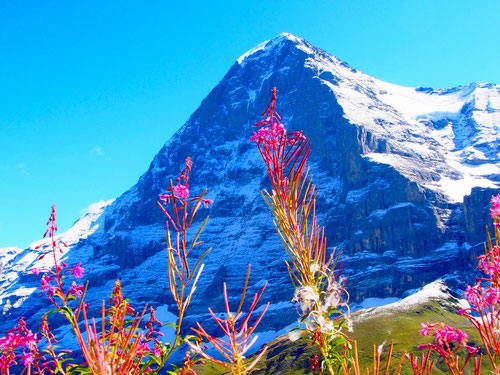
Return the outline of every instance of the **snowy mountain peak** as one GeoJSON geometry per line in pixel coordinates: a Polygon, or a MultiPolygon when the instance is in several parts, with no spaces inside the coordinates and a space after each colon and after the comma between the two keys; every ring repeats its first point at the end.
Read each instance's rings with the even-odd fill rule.
{"type": "Polygon", "coordinates": [[[301,38],[297,37],[292,34],[284,32],[274,38],[266,41],[249,50],[237,59],[237,63],[241,65],[245,65],[248,61],[256,58],[260,58],[264,57],[277,50],[278,51],[287,43],[292,43],[298,48],[309,54],[314,53],[313,48],[308,42],[301,38]]]}
{"type": "Polygon", "coordinates": [[[437,280],[426,285],[419,290],[408,296],[407,297],[396,302],[376,307],[369,308],[358,311],[355,316],[355,320],[358,321],[368,318],[371,316],[391,314],[400,311],[405,311],[412,310],[418,306],[435,302],[439,303],[441,307],[445,306],[449,309],[456,311],[461,308],[468,308],[470,307],[466,299],[460,298],[449,288],[443,280],[437,280]]]}
{"type": "MultiPolygon", "coordinates": [[[[500,187],[500,86],[485,82],[474,82],[470,84],[447,89],[417,88],[401,86],[379,80],[354,69],[344,62],[292,34],[284,33],[257,46],[238,59],[241,76],[260,74],[258,79],[247,83],[248,105],[262,95],[263,82],[271,82],[286,96],[285,90],[295,90],[287,81],[299,69],[303,69],[328,90],[342,108],[344,118],[354,125],[359,126],[380,142],[386,143],[383,149],[363,148],[363,157],[371,161],[391,166],[407,177],[434,192],[446,196],[451,203],[462,202],[464,196],[469,194],[474,187],[493,188],[500,187]]],[[[230,92],[233,107],[244,104],[233,96],[230,92]]]]}

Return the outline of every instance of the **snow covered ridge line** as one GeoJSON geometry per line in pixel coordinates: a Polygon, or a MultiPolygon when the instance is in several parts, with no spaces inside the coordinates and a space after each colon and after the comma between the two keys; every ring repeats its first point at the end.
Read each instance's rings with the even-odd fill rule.
{"type": "Polygon", "coordinates": [[[362,308],[355,313],[356,320],[361,320],[366,318],[373,314],[393,313],[399,311],[404,311],[413,309],[418,305],[433,301],[449,301],[457,309],[470,307],[466,299],[457,299],[453,297],[451,291],[444,281],[440,279],[426,285],[421,289],[408,296],[398,301],[390,302],[390,299],[381,299],[372,301],[368,300],[360,304],[362,308]],[[363,305],[373,302],[373,305],[369,307],[363,308],[363,305]],[[385,303],[386,301],[391,303],[385,303]]]}
{"type": "MultiPolygon", "coordinates": [[[[318,48],[311,46],[307,41],[287,33],[282,34],[259,45],[240,57],[237,62],[243,70],[246,64],[266,60],[283,59],[283,52],[292,44],[294,49],[305,52],[306,67],[314,72],[316,78],[329,88],[344,111],[343,116],[351,123],[361,127],[375,138],[386,142],[385,150],[365,150],[366,157],[375,162],[389,165],[405,176],[420,183],[425,188],[444,195],[453,203],[461,203],[465,195],[470,194],[473,187],[496,188],[500,186],[500,112],[500,86],[489,83],[479,82],[447,89],[438,89],[405,87],[382,81],[364,74],[318,48]]],[[[260,89],[251,91],[253,95],[249,102],[254,102],[256,93],[262,95],[260,89]]],[[[280,67],[280,72],[286,74],[289,67],[280,67]]],[[[268,72],[261,80],[266,81],[272,75],[268,72]]]]}
{"type": "MultiPolygon", "coordinates": [[[[46,259],[39,259],[40,253],[41,255],[49,244],[49,239],[43,239],[32,242],[26,249],[24,249],[14,247],[0,248],[0,269],[3,265],[3,272],[0,272],[0,300],[9,296],[3,294],[6,290],[18,280],[19,276],[28,272],[33,268],[44,268],[50,265],[50,260],[46,259]]],[[[114,200],[95,202],[83,211],[82,215],[68,230],[56,236],[56,239],[64,241],[69,246],[74,245],[96,232],[102,224],[100,218],[104,211],[114,200]]],[[[68,249],[66,247],[59,256],[64,256],[68,249]]]]}
{"type": "Polygon", "coordinates": [[[289,33],[284,32],[274,38],[269,40],[262,43],[248,51],[237,59],[237,63],[241,65],[245,65],[246,61],[245,60],[260,51],[266,52],[280,45],[284,40],[289,40],[295,43],[297,47],[310,54],[314,53],[310,45],[305,40],[295,36],[289,33]]]}
{"type": "MultiPolygon", "coordinates": [[[[105,208],[112,204],[116,200],[111,199],[107,201],[101,201],[90,204],[87,208],[82,210],[82,214],[69,229],[62,233],[57,235],[57,237],[63,240],[68,244],[72,244],[77,243],[80,239],[84,239],[94,232],[98,228],[93,225],[103,212],[104,212],[105,208]]],[[[48,240],[43,239],[41,240],[37,240],[31,243],[27,248],[33,249],[48,240]]],[[[0,248],[0,260],[5,249],[8,252],[12,252],[14,249],[19,250],[24,250],[16,247],[8,247],[4,248],[0,248]]]]}

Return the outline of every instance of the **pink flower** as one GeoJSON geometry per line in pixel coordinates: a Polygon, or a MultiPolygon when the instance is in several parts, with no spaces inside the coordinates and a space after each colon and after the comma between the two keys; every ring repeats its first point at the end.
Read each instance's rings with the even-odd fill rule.
{"type": "Polygon", "coordinates": [[[489,288],[486,292],[487,295],[486,300],[489,304],[493,305],[497,304],[500,298],[500,291],[496,288],[489,288]]]}
{"type": "Polygon", "coordinates": [[[77,285],[76,282],[73,282],[71,287],[69,291],[70,294],[76,297],[80,297],[84,288],[82,285],[77,285]]]}
{"type": "Polygon", "coordinates": [[[155,347],[153,352],[154,356],[159,357],[161,356],[161,350],[157,347],[155,347]]]}
{"type": "Polygon", "coordinates": [[[39,340],[37,339],[37,335],[32,333],[31,331],[27,330],[26,333],[25,339],[24,340],[26,348],[27,346],[30,350],[34,350],[36,349],[36,345],[39,340]]]}
{"type": "Polygon", "coordinates": [[[459,343],[463,345],[464,345],[468,336],[467,333],[464,332],[457,329],[456,332],[455,340],[459,343]]]}
{"type": "Polygon", "coordinates": [[[492,196],[490,203],[491,203],[490,214],[493,220],[500,220],[500,194],[496,195],[498,196],[492,196]]]}
{"type": "Polygon", "coordinates": [[[470,352],[469,353],[473,355],[478,353],[479,351],[479,347],[474,347],[466,345],[466,347],[465,345],[466,349],[470,352]]]}
{"type": "Polygon", "coordinates": [[[254,141],[258,144],[264,143],[268,143],[272,139],[271,134],[272,134],[269,128],[270,127],[265,126],[260,128],[259,128],[257,132],[254,132],[253,136],[250,139],[251,142],[255,142],[254,141]]]}
{"type": "Polygon", "coordinates": [[[23,353],[23,365],[26,367],[33,364],[33,358],[31,354],[32,353],[23,353]]]}
{"type": "Polygon", "coordinates": [[[41,279],[40,284],[40,290],[43,291],[47,292],[48,295],[51,296],[55,295],[55,291],[56,289],[54,286],[50,285],[50,281],[54,278],[45,274],[41,279]]]}
{"type": "Polygon", "coordinates": [[[490,215],[493,220],[500,220],[500,206],[496,206],[498,207],[492,207],[490,210],[490,215]]]}
{"type": "Polygon", "coordinates": [[[168,203],[170,199],[172,196],[172,195],[168,193],[166,194],[160,194],[159,199],[163,201],[168,203]]]}
{"type": "Polygon", "coordinates": [[[492,196],[491,200],[490,201],[491,206],[494,207],[499,207],[500,205],[500,194],[496,195],[498,196],[492,196]]]}
{"type": "Polygon", "coordinates": [[[32,273],[38,276],[40,272],[40,269],[38,268],[32,268],[31,271],[32,273]]]}
{"type": "Polygon", "coordinates": [[[470,287],[472,286],[468,285],[466,290],[464,293],[469,303],[473,306],[478,306],[479,298],[479,296],[477,291],[475,287],[470,287]]]}
{"type": "Polygon", "coordinates": [[[81,267],[81,262],[80,262],[71,270],[71,274],[75,276],[74,277],[78,279],[82,277],[83,275],[84,269],[85,268],[81,267]]]}
{"type": "Polygon", "coordinates": [[[189,196],[189,190],[186,185],[179,184],[175,186],[174,185],[173,189],[176,196],[182,199],[187,199],[189,196]]]}
{"type": "Polygon", "coordinates": [[[429,327],[426,323],[422,322],[419,324],[424,328],[420,331],[421,335],[425,336],[429,335],[429,327]]]}

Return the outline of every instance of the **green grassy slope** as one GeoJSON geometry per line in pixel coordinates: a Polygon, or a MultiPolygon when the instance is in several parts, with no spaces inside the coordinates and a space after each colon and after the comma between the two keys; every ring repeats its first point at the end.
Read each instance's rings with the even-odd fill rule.
{"type": "MultiPolygon", "coordinates": [[[[372,368],[372,361],[373,345],[379,345],[385,342],[381,363],[385,364],[385,355],[388,349],[390,341],[394,340],[394,350],[391,362],[394,366],[405,352],[413,352],[420,354],[417,350],[417,346],[431,341],[429,337],[420,336],[420,323],[442,322],[450,326],[464,330],[469,334],[469,342],[477,345],[481,342],[479,336],[467,320],[455,313],[460,306],[460,301],[453,297],[444,284],[434,283],[418,294],[407,298],[397,303],[381,307],[362,310],[352,313],[353,327],[353,332],[348,335],[358,342],[359,359],[363,367],[372,368]]],[[[281,336],[267,344],[268,350],[258,366],[254,373],[259,375],[270,374],[305,374],[312,373],[309,369],[308,362],[311,356],[317,353],[317,347],[312,347],[308,341],[298,341],[293,343],[285,336],[281,336]]],[[[223,374],[224,372],[212,366],[196,369],[199,375],[223,374]]],[[[446,373],[444,363],[437,360],[433,374],[446,373]]],[[[483,373],[487,373],[487,366],[483,366],[483,373]]],[[[405,367],[404,374],[412,373],[405,367]]],[[[487,359],[482,364],[487,365],[487,359]]]]}

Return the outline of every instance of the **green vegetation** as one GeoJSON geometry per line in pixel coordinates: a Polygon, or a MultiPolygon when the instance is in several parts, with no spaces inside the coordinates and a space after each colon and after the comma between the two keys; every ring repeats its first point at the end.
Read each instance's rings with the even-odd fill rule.
{"type": "MultiPolygon", "coordinates": [[[[431,299],[420,304],[397,309],[382,307],[357,311],[352,314],[353,326],[353,331],[350,335],[352,339],[358,341],[359,360],[362,368],[373,368],[373,345],[379,346],[385,341],[382,357],[382,363],[385,364],[390,341],[394,339],[394,348],[391,363],[391,368],[395,366],[405,352],[413,352],[418,353],[418,345],[432,342],[431,337],[425,337],[420,334],[420,322],[427,322],[440,321],[447,325],[459,328],[468,333],[470,343],[477,346],[482,342],[478,333],[465,317],[459,316],[456,312],[458,308],[456,299],[450,295],[448,300],[431,299]]],[[[319,354],[318,346],[312,346],[309,340],[300,340],[292,343],[285,334],[267,344],[269,348],[253,373],[257,375],[272,374],[295,375],[313,373],[309,368],[308,362],[314,354],[319,354]]],[[[199,366],[195,371],[200,375],[207,375],[224,374],[224,371],[212,366],[199,366]]],[[[439,360],[434,367],[433,374],[447,373],[445,363],[439,360]]],[[[402,374],[413,374],[406,361],[403,366],[402,374]]],[[[483,361],[483,371],[487,371],[488,362],[483,361]]]]}

